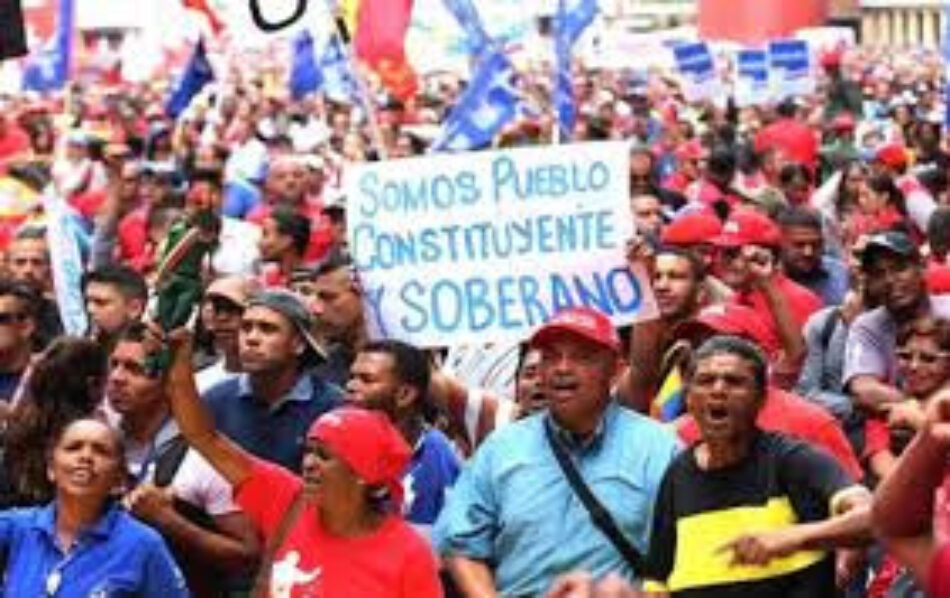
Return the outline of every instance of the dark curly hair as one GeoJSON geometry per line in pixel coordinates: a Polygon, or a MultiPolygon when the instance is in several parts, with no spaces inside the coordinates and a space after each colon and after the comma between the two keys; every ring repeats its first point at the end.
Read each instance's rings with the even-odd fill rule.
{"type": "Polygon", "coordinates": [[[93,416],[100,405],[102,384],[107,373],[107,355],[99,344],[91,340],[75,337],[60,337],[43,352],[30,368],[24,394],[11,413],[3,440],[3,466],[6,478],[1,485],[0,500],[5,506],[41,504],[53,499],[54,489],[46,474],[47,455],[51,444],[72,421],[93,416]]]}

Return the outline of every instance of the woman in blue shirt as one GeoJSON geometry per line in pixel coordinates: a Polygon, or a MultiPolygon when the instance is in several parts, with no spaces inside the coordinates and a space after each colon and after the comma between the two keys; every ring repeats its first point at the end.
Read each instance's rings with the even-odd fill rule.
{"type": "Polygon", "coordinates": [[[123,451],[117,434],[103,422],[93,419],[79,419],[68,425],[56,439],[50,454],[48,472],[55,486],[55,500],[45,507],[5,511],[0,516],[0,550],[8,560],[3,582],[4,596],[88,597],[125,595],[164,597],[189,596],[183,578],[159,534],[136,520],[120,507],[114,496],[124,481],[123,451]]]}

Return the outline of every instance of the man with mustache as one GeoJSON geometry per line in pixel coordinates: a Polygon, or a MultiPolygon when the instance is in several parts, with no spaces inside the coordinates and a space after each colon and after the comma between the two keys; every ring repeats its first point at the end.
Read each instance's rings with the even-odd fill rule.
{"type": "Polygon", "coordinates": [[[608,317],[592,308],[569,308],[558,313],[532,336],[528,345],[540,352],[539,373],[548,409],[496,430],[485,440],[458,479],[435,526],[433,536],[437,549],[464,595],[539,596],[547,592],[558,575],[568,569],[584,569],[599,577],[614,570],[630,581],[640,578],[636,553],[646,551],[650,515],[658,481],[679,447],[672,434],[659,424],[615,404],[611,392],[623,367],[619,338],[608,317]],[[577,493],[577,482],[569,482],[563,459],[569,459],[581,480],[614,521],[613,539],[596,524],[577,493]]]}

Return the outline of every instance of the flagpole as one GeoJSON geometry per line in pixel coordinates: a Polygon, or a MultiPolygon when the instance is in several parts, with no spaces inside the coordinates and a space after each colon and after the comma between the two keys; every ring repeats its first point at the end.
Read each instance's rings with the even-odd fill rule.
{"type": "Polygon", "coordinates": [[[558,0],[557,9],[557,14],[553,16],[550,29],[551,37],[551,42],[553,50],[552,54],[551,71],[552,75],[551,102],[551,108],[553,115],[553,119],[552,144],[556,146],[561,144],[562,129],[558,104],[559,71],[558,30],[563,24],[562,21],[564,17],[564,0],[558,0]]]}
{"type": "Polygon", "coordinates": [[[388,160],[388,154],[367,84],[358,68],[358,64],[348,31],[339,4],[336,0],[327,0],[330,11],[330,16],[333,22],[333,35],[337,35],[347,48],[347,61],[357,89],[357,93],[367,118],[370,134],[376,147],[377,154],[380,160],[388,160]]]}

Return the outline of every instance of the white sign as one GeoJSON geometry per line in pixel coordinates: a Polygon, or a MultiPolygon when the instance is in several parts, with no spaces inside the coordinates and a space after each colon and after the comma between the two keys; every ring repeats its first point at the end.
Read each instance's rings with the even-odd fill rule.
{"type": "Polygon", "coordinates": [[[812,94],[815,90],[815,80],[811,70],[811,60],[808,43],[804,40],[790,39],[771,41],[769,46],[770,77],[774,86],[773,90],[775,99],[780,101],[791,97],[812,94]]]}
{"type": "Polygon", "coordinates": [[[635,231],[628,201],[628,145],[620,141],[439,156],[365,164],[347,171],[344,181],[348,203],[348,242],[362,286],[369,324],[377,336],[400,339],[421,346],[451,346],[469,343],[521,341],[561,308],[587,304],[608,313],[616,325],[628,324],[636,318],[654,317],[656,307],[642,273],[632,274],[625,261],[625,245],[635,231]]]}
{"type": "Polygon", "coordinates": [[[763,50],[739,50],[736,54],[736,73],[734,93],[737,105],[741,107],[764,104],[768,102],[770,98],[769,65],[767,52],[763,50]]]}
{"type": "Polygon", "coordinates": [[[672,49],[682,84],[685,99],[690,103],[708,100],[714,100],[722,95],[722,87],[709,46],[704,42],[678,44],[672,49]]]}

